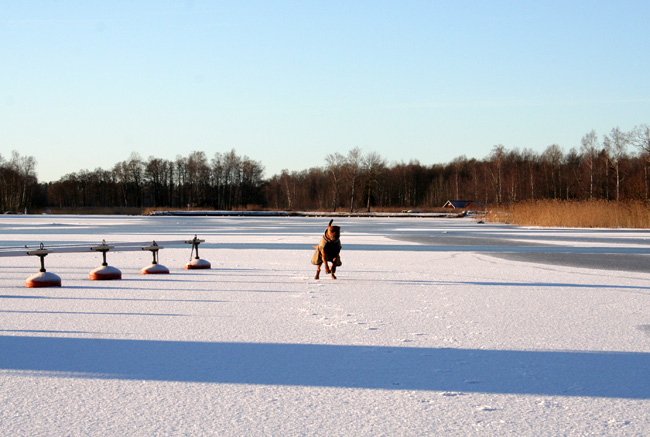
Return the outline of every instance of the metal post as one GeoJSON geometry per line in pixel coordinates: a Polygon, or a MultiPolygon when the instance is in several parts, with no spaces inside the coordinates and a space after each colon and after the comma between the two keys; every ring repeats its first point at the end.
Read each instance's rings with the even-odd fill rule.
{"type": "Polygon", "coordinates": [[[43,243],[40,243],[39,249],[27,252],[28,255],[34,255],[39,257],[40,261],[41,267],[39,271],[42,272],[46,272],[46,270],[44,264],[44,258],[50,251],[44,247],[43,243]]]}
{"type": "Polygon", "coordinates": [[[107,245],[104,239],[102,241],[101,245],[89,247],[91,251],[97,251],[102,253],[102,260],[103,258],[102,266],[106,267],[107,265],[108,267],[107,261],[107,257],[106,253],[111,249],[115,249],[115,246],[107,245]]]}
{"type": "Polygon", "coordinates": [[[205,240],[198,239],[197,235],[196,234],[192,240],[186,240],[185,243],[193,245],[192,246],[191,254],[190,256],[190,260],[192,259],[192,255],[195,254],[194,260],[195,258],[196,260],[200,259],[199,257],[198,248],[199,244],[205,241],[205,240]]]}

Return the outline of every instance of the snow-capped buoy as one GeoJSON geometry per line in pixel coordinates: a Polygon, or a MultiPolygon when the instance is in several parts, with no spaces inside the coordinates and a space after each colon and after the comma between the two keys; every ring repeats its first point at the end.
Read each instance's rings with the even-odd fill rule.
{"type": "Polygon", "coordinates": [[[45,248],[41,242],[39,249],[27,252],[28,255],[38,256],[40,259],[41,268],[39,272],[29,277],[25,282],[25,286],[28,288],[53,287],[61,287],[61,278],[57,275],[46,271],[44,264],[44,259],[51,251],[45,248]]]}
{"type": "Polygon", "coordinates": [[[192,249],[190,257],[192,259],[185,265],[184,269],[210,269],[212,265],[208,261],[199,258],[198,249],[199,244],[205,241],[198,239],[196,235],[192,240],[186,240],[185,243],[188,244],[192,244],[192,249]],[[194,253],[196,254],[193,260],[191,257],[194,253]]]}
{"type": "Polygon", "coordinates": [[[114,267],[108,266],[106,259],[106,253],[115,246],[106,245],[105,240],[103,240],[101,245],[90,247],[91,251],[97,251],[102,253],[103,258],[103,262],[101,266],[93,270],[89,274],[89,280],[117,280],[122,279],[122,274],[120,270],[114,267]]]}
{"type": "Polygon", "coordinates": [[[170,274],[169,269],[162,265],[158,264],[158,250],[164,248],[158,245],[154,240],[152,244],[153,245],[149,246],[142,247],[142,250],[148,250],[152,252],[153,258],[152,264],[140,270],[140,274],[170,274]]]}
{"type": "Polygon", "coordinates": [[[141,275],[142,274],[169,274],[170,272],[168,268],[160,264],[155,263],[153,263],[148,266],[140,270],[141,275]]]}
{"type": "Polygon", "coordinates": [[[210,269],[211,267],[211,263],[206,260],[198,258],[196,258],[186,263],[184,268],[187,269],[210,269]]]}
{"type": "Polygon", "coordinates": [[[117,280],[122,279],[122,274],[120,270],[114,267],[106,265],[106,266],[103,265],[89,272],[89,280],[117,280]]]}
{"type": "Polygon", "coordinates": [[[29,277],[25,282],[25,286],[28,288],[53,287],[61,287],[61,278],[57,275],[53,273],[43,271],[35,274],[29,277]]]}

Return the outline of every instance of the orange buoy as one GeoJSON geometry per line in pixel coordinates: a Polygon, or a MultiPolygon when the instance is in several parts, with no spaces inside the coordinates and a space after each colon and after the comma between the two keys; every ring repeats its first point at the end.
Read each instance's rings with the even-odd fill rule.
{"type": "Polygon", "coordinates": [[[117,280],[122,279],[122,274],[120,270],[114,267],[106,265],[107,266],[102,266],[97,268],[93,270],[89,273],[89,280],[117,280]]]}
{"type": "Polygon", "coordinates": [[[61,279],[58,275],[48,272],[43,271],[30,276],[25,282],[25,286],[28,288],[55,287],[61,287],[61,279]]]}
{"type": "Polygon", "coordinates": [[[142,250],[147,250],[152,252],[153,259],[151,264],[140,271],[141,274],[168,274],[170,273],[168,268],[162,265],[158,264],[158,251],[163,248],[153,241],[152,245],[148,246],[142,247],[142,250]]]}
{"type": "Polygon", "coordinates": [[[184,241],[187,244],[191,244],[192,246],[191,257],[195,252],[196,256],[183,267],[187,270],[192,269],[210,269],[212,265],[208,261],[199,258],[198,248],[199,244],[205,241],[197,238],[196,234],[193,239],[184,241]]]}
{"type": "Polygon", "coordinates": [[[154,263],[152,263],[152,264],[140,270],[141,275],[142,274],[169,274],[170,272],[168,268],[160,264],[154,263]]]}
{"type": "Polygon", "coordinates": [[[39,272],[29,277],[25,282],[25,286],[28,288],[53,287],[61,287],[61,278],[57,275],[46,271],[44,264],[44,259],[47,254],[51,253],[51,250],[44,247],[43,243],[40,243],[39,249],[33,250],[27,252],[28,255],[38,256],[40,259],[40,263],[41,267],[39,272]]]}
{"type": "Polygon", "coordinates": [[[122,279],[122,275],[120,270],[114,267],[108,266],[106,258],[107,258],[107,252],[115,247],[107,244],[104,239],[101,244],[97,246],[91,246],[91,251],[102,252],[103,261],[101,266],[93,270],[89,274],[89,280],[117,280],[122,279]]]}
{"type": "Polygon", "coordinates": [[[206,260],[198,258],[196,258],[187,263],[184,268],[188,270],[191,269],[210,269],[211,267],[211,263],[206,260]]]}

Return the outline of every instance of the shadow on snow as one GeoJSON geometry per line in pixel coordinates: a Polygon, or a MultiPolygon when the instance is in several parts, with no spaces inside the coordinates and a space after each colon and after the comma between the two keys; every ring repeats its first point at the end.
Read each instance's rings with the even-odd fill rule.
{"type": "Polygon", "coordinates": [[[0,369],[22,373],[61,377],[215,383],[400,390],[421,390],[533,395],[572,396],[642,399],[650,398],[650,354],[626,352],[536,351],[461,349],[298,344],[234,343],[189,342],[13,336],[0,336],[0,369]]]}

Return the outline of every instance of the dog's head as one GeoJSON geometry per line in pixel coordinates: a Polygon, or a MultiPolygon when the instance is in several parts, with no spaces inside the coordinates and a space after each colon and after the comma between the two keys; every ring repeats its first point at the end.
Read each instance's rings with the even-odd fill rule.
{"type": "Polygon", "coordinates": [[[329,239],[332,240],[336,240],[340,238],[340,226],[338,226],[332,225],[333,220],[332,218],[329,223],[326,233],[329,239]]]}

